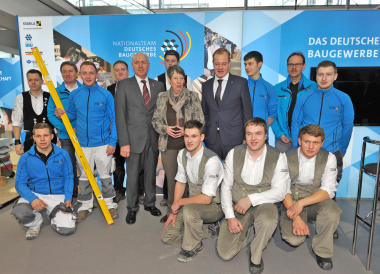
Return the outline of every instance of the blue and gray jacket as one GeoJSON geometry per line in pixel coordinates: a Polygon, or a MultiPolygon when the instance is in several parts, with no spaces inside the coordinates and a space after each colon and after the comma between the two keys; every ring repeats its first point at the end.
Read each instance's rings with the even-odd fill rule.
{"type": "Polygon", "coordinates": [[[310,124],[320,125],[325,132],[325,138],[323,148],[329,152],[333,153],[339,150],[345,155],[352,134],[354,118],[354,111],[352,102],[349,96],[345,93],[332,87],[327,90],[314,89],[300,98],[297,102],[294,110],[292,122],[292,137],[293,147],[298,147],[298,135],[300,128],[310,124]]]}
{"type": "MultiPolygon", "coordinates": [[[[285,135],[288,139],[291,138],[291,130],[288,124],[288,114],[291,103],[292,97],[292,92],[289,87],[291,81],[289,75],[288,78],[282,82],[276,85],[275,88],[278,98],[277,119],[273,122],[271,127],[275,135],[276,140],[280,139],[282,135],[285,135]]],[[[317,88],[317,84],[315,82],[308,79],[302,74],[301,80],[299,81],[298,86],[299,91],[297,95],[297,102],[299,97],[310,91],[315,88],[317,88]]],[[[293,116],[294,118],[294,111],[293,116]]]]}
{"type": "Polygon", "coordinates": [[[77,89],[71,92],[69,99],[69,104],[68,109],[66,112],[70,121],[76,120],[76,132],[79,143],[83,147],[96,147],[106,145],[110,145],[116,147],[117,137],[115,118],[114,98],[110,92],[96,84],[94,86],[88,87],[84,85],[77,89]]]}
{"type": "MultiPolygon", "coordinates": [[[[58,138],[61,139],[70,139],[70,138],[63,123],[61,119],[57,118],[54,113],[56,106],[53,100],[52,96],[50,96],[47,109],[48,113],[48,118],[49,120],[58,131],[58,138]]],[[[65,111],[66,109],[67,111],[69,101],[70,91],[67,90],[64,82],[63,84],[56,88],[56,90],[63,106],[65,111]]],[[[76,129],[76,122],[75,120],[71,122],[72,127],[76,129]]],[[[78,88],[82,86],[82,85],[78,80],[77,82],[78,88]]]]}
{"type": "Polygon", "coordinates": [[[252,106],[253,108],[253,117],[257,117],[261,118],[265,120],[268,127],[268,117],[276,120],[277,112],[277,96],[274,87],[268,82],[263,79],[260,73],[260,79],[255,80],[248,76],[248,83],[252,106]]]}
{"type": "Polygon", "coordinates": [[[74,185],[73,178],[72,164],[68,152],[52,144],[53,150],[45,165],[44,161],[40,158],[35,149],[35,145],[27,152],[22,155],[19,160],[15,186],[16,190],[19,194],[19,195],[30,203],[34,200],[39,198],[32,192],[46,195],[50,194],[55,195],[65,195],[65,201],[72,199],[72,194],[74,185]]]}

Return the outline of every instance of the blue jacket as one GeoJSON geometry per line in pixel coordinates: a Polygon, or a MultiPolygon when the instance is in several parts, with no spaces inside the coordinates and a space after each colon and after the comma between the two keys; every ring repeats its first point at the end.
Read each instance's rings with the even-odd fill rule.
{"type": "Polygon", "coordinates": [[[339,150],[345,155],[352,134],[354,117],[354,111],[352,102],[349,96],[345,93],[332,87],[328,90],[324,90],[314,89],[300,98],[297,102],[293,113],[292,124],[292,137],[293,147],[298,147],[298,137],[299,129],[310,124],[320,125],[325,132],[325,138],[323,148],[329,152],[333,153],[339,150]]]}
{"type": "Polygon", "coordinates": [[[70,121],[76,120],[76,134],[79,142],[82,147],[96,147],[106,145],[110,145],[116,147],[117,137],[115,118],[114,98],[110,92],[96,84],[94,86],[90,87],[83,86],[71,92],[69,99],[69,104],[67,114],[70,121]]]}
{"type": "MultiPolygon", "coordinates": [[[[63,123],[61,119],[57,118],[54,113],[56,106],[53,100],[52,96],[50,96],[47,109],[48,114],[48,118],[49,120],[58,131],[58,138],[61,139],[70,139],[70,138],[63,123]]],[[[64,82],[63,84],[56,88],[56,90],[63,106],[65,111],[66,109],[67,111],[69,101],[70,91],[67,90],[64,82]]],[[[72,127],[76,129],[76,122],[75,120],[71,122],[72,127]]],[[[78,88],[82,86],[82,85],[78,80],[77,82],[78,88]]]]}
{"type": "Polygon", "coordinates": [[[273,86],[268,82],[263,79],[260,73],[260,79],[255,80],[248,76],[248,83],[251,100],[252,105],[253,109],[253,117],[257,117],[261,118],[265,120],[268,127],[268,117],[276,120],[277,112],[277,95],[273,86]]]}
{"type": "Polygon", "coordinates": [[[20,157],[18,164],[15,187],[20,196],[27,200],[29,203],[38,198],[33,192],[46,195],[50,194],[57,195],[65,194],[65,201],[70,200],[71,202],[74,183],[73,182],[73,177],[72,164],[68,152],[53,144],[53,151],[51,155],[48,159],[46,165],[45,164],[35,150],[35,145],[27,152],[20,157]]]}
{"type": "MultiPolygon", "coordinates": [[[[276,140],[280,139],[282,135],[285,135],[288,139],[291,138],[291,130],[288,125],[288,114],[291,103],[292,97],[292,93],[289,87],[291,81],[289,75],[287,79],[275,86],[276,93],[277,93],[278,98],[277,119],[273,122],[271,127],[275,135],[276,140]]],[[[315,88],[317,88],[317,84],[315,82],[308,79],[302,74],[301,80],[298,84],[299,91],[297,95],[297,102],[299,97],[310,91],[315,88]]],[[[293,112],[293,118],[294,116],[294,110],[293,112]]]]}

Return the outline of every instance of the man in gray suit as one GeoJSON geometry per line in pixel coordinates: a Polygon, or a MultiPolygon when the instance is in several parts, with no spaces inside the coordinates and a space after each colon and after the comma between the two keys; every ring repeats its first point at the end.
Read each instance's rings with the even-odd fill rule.
{"type": "Polygon", "coordinates": [[[253,117],[253,113],[247,79],[229,73],[229,69],[231,64],[230,56],[230,52],[223,48],[220,48],[213,53],[213,64],[215,73],[215,77],[202,84],[202,107],[205,119],[205,137],[204,142],[206,146],[217,154],[221,159],[225,159],[229,151],[236,146],[242,144],[245,138],[244,125],[247,121],[253,117]]]}
{"type": "Polygon", "coordinates": [[[121,156],[126,157],[127,167],[127,203],[128,213],[125,220],[129,224],[134,224],[136,220],[136,214],[139,209],[138,200],[138,180],[141,169],[144,169],[144,184],[145,190],[144,209],[149,212],[154,216],[161,216],[160,210],[155,207],[156,194],[155,173],[159,154],[158,145],[158,134],[154,129],[151,122],[156,106],[156,102],[159,92],[164,91],[163,84],[147,77],[147,73],[150,66],[149,59],[144,53],[137,53],[132,58],[132,68],[136,76],[118,82],[117,91],[115,97],[116,123],[118,133],[121,156]]]}

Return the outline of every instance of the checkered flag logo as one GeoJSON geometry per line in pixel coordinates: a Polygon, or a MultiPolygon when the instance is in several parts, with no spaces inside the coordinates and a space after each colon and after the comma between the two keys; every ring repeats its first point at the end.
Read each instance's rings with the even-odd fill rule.
{"type": "Polygon", "coordinates": [[[176,40],[174,39],[170,40],[166,39],[161,47],[161,49],[164,53],[168,50],[177,50],[178,46],[179,47],[176,43],[176,40]]]}
{"type": "Polygon", "coordinates": [[[41,21],[36,21],[36,26],[41,26],[41,21]]]}
{"type": "Polygon", "coordinates": [[[27,41],[31,41],[32,40],[32,36],[29,34],[28,33],[25,37],[27,41]]]}

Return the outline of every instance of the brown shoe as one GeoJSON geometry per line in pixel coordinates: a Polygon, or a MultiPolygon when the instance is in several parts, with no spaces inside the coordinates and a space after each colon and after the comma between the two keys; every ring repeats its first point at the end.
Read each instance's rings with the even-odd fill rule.
{"type": "Polygon", "coordinates": [[[91,214],[92,213],[87,210],[81,210],[83,211],[79,211],[77,215],[77,223],[83,222],[87,217],[87,216],[91,214]]]}
{"type": "Polygon", "coordinates": [[[109,211],[111,215],[111,216],[113,219],[117,219],[119,216],[117,211],[115,210],[117,209],[112,208],[110,209],[109,210],[109,211]]]}

